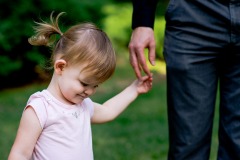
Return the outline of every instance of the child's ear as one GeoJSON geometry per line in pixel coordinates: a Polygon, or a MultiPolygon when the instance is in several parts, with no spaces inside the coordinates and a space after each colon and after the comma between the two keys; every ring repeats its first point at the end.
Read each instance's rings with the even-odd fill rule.
{"type": "Polygon", "coordinates": [[[64,69],[67,65],[67,62],[66,61],[62,59],[59,59],[55,61],[54,65],[54,69],[55,73],[60,74],[62,73],[64,69]]]}

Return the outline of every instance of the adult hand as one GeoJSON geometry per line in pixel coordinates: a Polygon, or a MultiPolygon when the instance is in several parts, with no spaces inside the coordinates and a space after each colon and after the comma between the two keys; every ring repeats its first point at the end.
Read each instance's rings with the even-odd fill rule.
{"type": "Polygon", "coordinates": [[[128,48],[129,48],[130,58],[130,62],[132,66],[137,77],[139,78],[143,77],[141,75],[141,70],[143,70],[150,78],[152,75],[148,67],[147,66],[146,59],[144,55],[144,50],[147,49],[148,49],[148,59],[151,64],[151,65],[155,65],[155,45],[154,32],[152,28],[148,27],[138,27],[133,30],[130,42],[128,48]]]}

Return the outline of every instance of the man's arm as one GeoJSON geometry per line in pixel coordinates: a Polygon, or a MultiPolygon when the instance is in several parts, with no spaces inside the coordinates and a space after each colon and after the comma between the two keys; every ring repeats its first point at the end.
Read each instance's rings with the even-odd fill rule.
{"type": "Polygon", "coordinates": [[[132,18],[132,29],[134,29],[138,27],[148,27],[153,28],[154,26],[155,13],[157,6],[158,0],[132,0],[133,9],[132,18]]]}

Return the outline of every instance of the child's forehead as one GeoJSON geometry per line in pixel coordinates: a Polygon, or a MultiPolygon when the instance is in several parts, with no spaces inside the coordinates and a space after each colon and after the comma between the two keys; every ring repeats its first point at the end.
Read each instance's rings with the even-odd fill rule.
{"type": "Polygon", "coordinates": [[[85,83],[90,84],[98,84],[99,82],[98,78],[92,74],[87,73],[85,72],[81,72],[80,75],[80,77],[79,77],[81,80],[82,81],[85,83]]]}
{"type": "Polygon", "coordinates": [[[85,83],[90,84],[99,84],[105,81],[105,77],[103,76],[107,73],[102,73],[101,69],[100,69],[96,66],[90,65],[87,63],[81,63],[83,64],[78,64],[74,66],[79,69],[79,79],[85,83]]]}

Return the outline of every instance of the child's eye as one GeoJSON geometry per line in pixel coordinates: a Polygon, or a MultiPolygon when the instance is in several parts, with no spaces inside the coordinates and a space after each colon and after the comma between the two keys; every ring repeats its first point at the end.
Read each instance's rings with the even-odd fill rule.
{"type": "MultiPolygon", "coordinates": [[[[85,87],[90,86],[90,84],[85,83],[81,81],[80,80],[81,85],[83,85],[85,87]]],[[[92,86],[95,88],[96,88],[99,86],[97,85],[92,86]]]]}
{"type": "Polygon", "coordinates": [[[80,81],[80,82],[83,86],[87,86],[89,85],[85,83],[80,81]]]}

